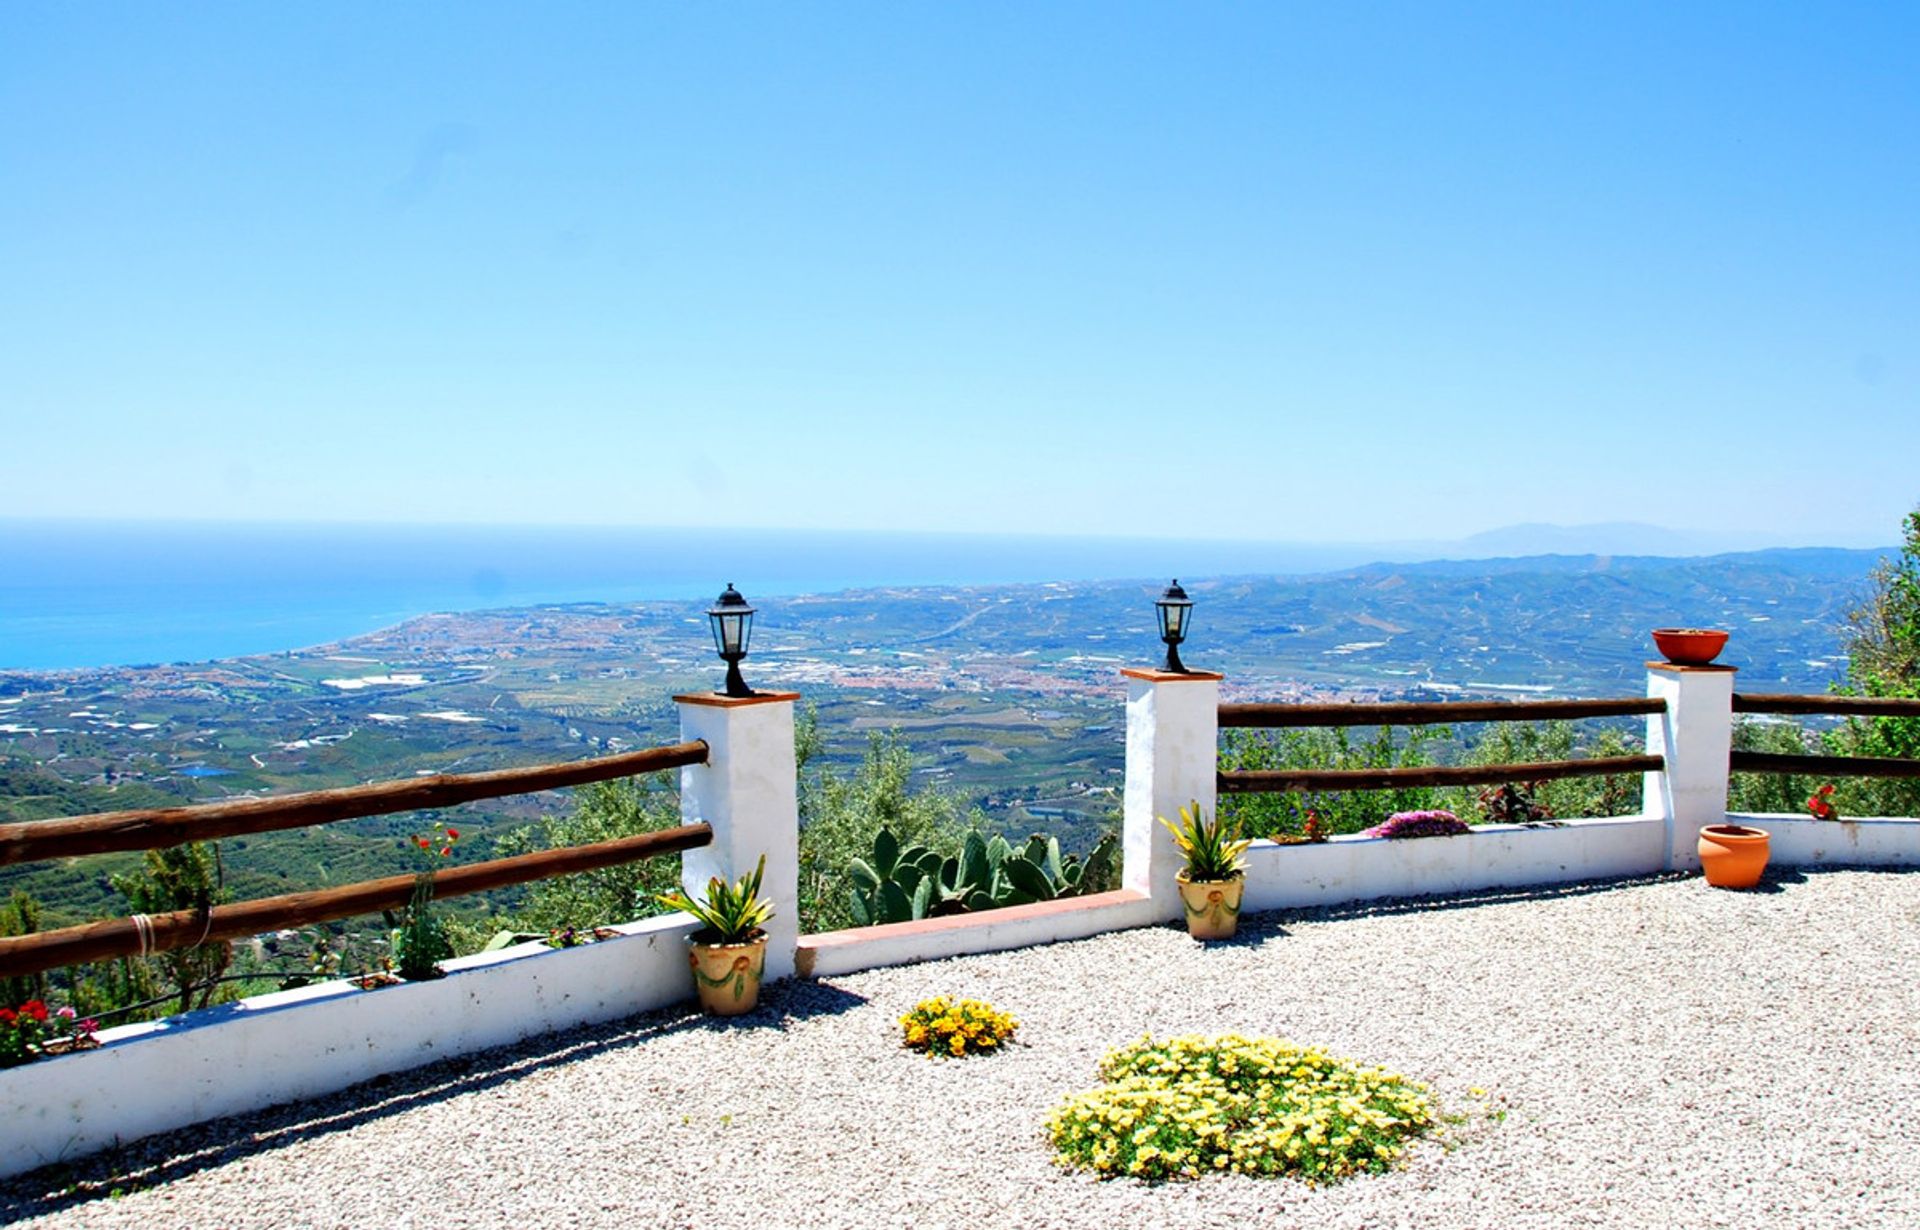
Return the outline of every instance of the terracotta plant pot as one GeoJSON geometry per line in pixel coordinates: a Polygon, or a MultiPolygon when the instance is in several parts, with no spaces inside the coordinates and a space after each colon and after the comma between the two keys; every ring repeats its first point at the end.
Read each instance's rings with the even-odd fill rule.
{"type": "Polygon", "coordinates": [[[1244,872],[1222,881],[1189,881],[1186,870],[1181,870],[1176,877],[1189,933],[1193,938],[1201,940],[1228,939],[1235,934],[1245,881],[1244,872]]]}
{"type": "Polygon", "coordinates": [[[1737,889],[1752,888],[1757,884],[1768,862],[1770,841],[1769,834],[1763,830],[1732,824],[1704,826],[1699,832],[1698,849],[1704,875],[1709,884],[1717,887],[1737,889]]]}
{"type": "Polygon", "coordinates": [[[709,1015],[732,1016],[750,1011],[756,1006],[765,964],[767,936],[760,932],[756,938],[736,943],[708,943],[693,939],[690,948],[690,960],[700,1004],[709,1015]]]}
{"type": "Polygon", "coordinates": [[[1729,632],[1719,630],[1684,628],[1653,629],[1651,634],[1659,651],[1668,662],[1677,665],[1705,665],[1711,663],[1723,649],[1729,637],[1729,632]]]}

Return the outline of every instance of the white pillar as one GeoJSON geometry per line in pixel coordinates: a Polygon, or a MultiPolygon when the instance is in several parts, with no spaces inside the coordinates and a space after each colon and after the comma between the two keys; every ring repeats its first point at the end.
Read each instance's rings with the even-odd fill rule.
{"type": "Polygon", "coordinates": [[[1179,810],[1197,801],[1205,816],[1213,816],[1216,808],[1218,711],[1221,675],[1213,672],[1174,673],[1156,670],[1123,669],[1128,681],[1126,764],[1123,821],[1123,887],[1150,896],[1171,919],[1183,914],[1174,877],[1185,862],[1159,818],[1179,822],[1179,810]]]}
{"type": "Polygon", "coordinates": [[[1649,815],[1660,814],[1666,822],[1666,869],[1697,870],[1700,866],[1697,850],[1698,829],[1726,821],[1732,727],[1732,695],[1736,668],[1728,666],[1689,666],[1649,661],[1648,695],[1666,702],[1666,713],[1649,715],[1647,723],[1647,751],[1665,756],[1666,772],[1645,775],[1645,805],[1649,815]]]}
{"type": "Polygon", "coordinates": [[[775,913],[765,926],[769,934],[765,976],[768,981],[793,974],[797,937],[798,835],[797,774],[794,735],[794,693],[764,693],[742,699],[707,693],[678,696],[683,741],[704,740],[709,748],[707,763],[681,768],[680,797],[683,823],[707,823],[715,830],[711,844],[684,852],[682,883],[689,895],[703,900],[711,877],[733,880],[750,873],[764,853],[767,861],[761,892],[774,903],[775,913]]]}

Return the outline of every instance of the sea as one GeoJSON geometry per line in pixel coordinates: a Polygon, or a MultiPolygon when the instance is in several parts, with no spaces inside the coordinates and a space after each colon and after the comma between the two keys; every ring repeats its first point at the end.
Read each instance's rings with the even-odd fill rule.
{"type": "Polygon", "coordinates": [[[1367,548],[1171,539],[727,529],[0,520],[0,669],[41,670],[200,661],[302,648],[389,627],[422,614],[536,605],[657,599],[711,600],[730,582],[751,598],[903,586],[953,586],[1140,578],[1162,584],[1176,576],[1323,571],[1367,562],[1367,548]]]}

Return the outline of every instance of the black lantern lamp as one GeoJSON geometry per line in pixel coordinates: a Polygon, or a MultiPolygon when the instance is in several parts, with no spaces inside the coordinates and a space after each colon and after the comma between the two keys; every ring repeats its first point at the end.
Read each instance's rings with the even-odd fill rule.
{"type": "Polygon", "coordinates": [[[728,663],[724,695],[731,697],[750,697],[755,695],[742,678],[738,664],[747,655],[754,609],[730,582],[708,614],[717,651],[720,658],[728,663]]]}
{"type": "Polygon", "coordinates": [[[1163,669],[1169,672],[1184,674],[1189,673],[1179,658],[1178,647],[1186,638],[1193,604],[1176,578],[1156,602],[1161,638],[1167,646],[1166,660],[1163,669]]]}

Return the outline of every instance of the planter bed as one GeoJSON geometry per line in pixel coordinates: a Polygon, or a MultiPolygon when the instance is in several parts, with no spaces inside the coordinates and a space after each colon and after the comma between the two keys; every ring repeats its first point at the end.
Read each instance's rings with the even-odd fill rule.
{"type": "Polygon", "coordinates": [[[361,990],[344,979],[258,996],[187,1014],[103,1030],[99,1047],[0,1070],[0,1104],[9,1107],[8,1130],[0,1136],[0,1175],[12,1174],[194,1123],[338,1090],[370,1078],[556,1030],[611,1020],[692,997],[684,940],[694,924],[682,914],[624,924],[615,939],[559,950],[537,941],[445,962],[446,978],[361,990]]]}
{"type": "Polygon", "coordinates": [[[1549,826],[1485,825],[1455,836],[1391,839],[1353,835],[1333,837],[1325,843],[1281,844],[1260,840],[1247,852],[1246,910],[1294,908],[1370,900],[1647,875],[1664,868],[1664,820],[1639,816],[1572,820],[1549,826]]]}

